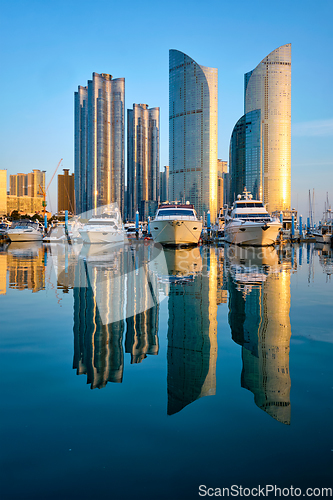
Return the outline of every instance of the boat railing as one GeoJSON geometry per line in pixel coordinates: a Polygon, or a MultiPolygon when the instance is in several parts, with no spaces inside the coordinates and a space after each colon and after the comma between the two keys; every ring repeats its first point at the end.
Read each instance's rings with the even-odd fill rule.
{"type": "Polygon", "coordinates": [[[186,220],[197,221],[197,218],[193,215],[172,215],[160,215],[156,217],[155,220],[178,220],[186,220]]]}

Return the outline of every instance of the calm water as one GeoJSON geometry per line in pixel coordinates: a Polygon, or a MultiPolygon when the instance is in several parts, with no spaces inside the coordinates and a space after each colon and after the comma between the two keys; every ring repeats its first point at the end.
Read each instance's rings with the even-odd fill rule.
{"type": "Polygon", "coordinates": [[[199,485],[216,488],[236,486],[253,487],[266,484],[299,488],[331,486],[333,453],[332,437],[333,255],[329,248],[306,246],[246,250],[235,247],[161,251],[152,245],[71,247],[16,243],[0,249],[1,365],[1,499],[198,499],[199,485]]]}

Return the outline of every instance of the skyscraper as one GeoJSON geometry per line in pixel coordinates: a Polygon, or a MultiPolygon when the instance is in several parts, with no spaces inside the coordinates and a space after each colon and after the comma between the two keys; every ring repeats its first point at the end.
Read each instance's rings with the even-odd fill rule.
{"type": "Polygon", "coordinates": [[[202,216],[210,210],[212,220],[215,221],[217,210],[217,69],[198,65],[195,61],[185,54],[176,50],[170,50],[169,55],[169,158],[170,166],[169,201],[189,201],[193,203],[199,215],[202,216]]]}
{"type": "Polygon", "coordinates": [[[163,202],[168,201],[169,197],[169,166],[164,166],[164,172],[160,172],[160,201],[163,202]]]}
{"type": "Polygon", "coordinates": [[[26,213],[40,212],[44,209],[42,205],[43,199],[42,190],[45,190],[45,171],[41,171],[35,168],[33,171],[27,174],[21,173],[14,175],[10,175],[10,192],[8,197],[7,195],[7,212],[10,213],[14,210],[26,213]]]}
{"type": "Polygon", "coordinates": [[[58,212],[67,210],[72,213],[74,213],[74,174],[69,175],[69,169],[63,169],[63,174],[58,174],[58,212]]]}
{"type": "Polygon", "coordinates": [[[41,171],[37,169],[34,169],[32,173],[28,173],[27,176],[27,195],[31,197],[43,197],[42,190],[40,189],[41,187],[44,191],[45,189],[45,171],[41,171]]]}
{"type": "Polygon", "coordinates": [[[228,170],[227,161],[219,159],[217,161],[217,209],[218,213],[223,207],[226,202],[227,204],[226,187],[228,175],[228,170]]]}
{"type": "Polygon", "coordinates": [[[149,109],[147,104],[133,104],[133,110],[128,109],[127,133],[127,155],[128,159],[127,166],[127,181],[128,217],[133,219],[137,210],[139,211],[140,217],[146,219],[148,215],[154,215],[159,197],[159,107],[149,109]],[[153,214],[146,212],[148,206],[148,212],[150,204],[153,214]]]}
{"type": "Polygon", "coordinates": [[[7,215],[7,170],[0,170],[0,215],[7,215]]]}
{"type": "Polygon", "coordinates": [[[230,173],[231,177],[230,188],[231,203],[243,190],[245,186],[255,198],[263,200],[269,212],[291,209],[291,141],[290,137],[291,117],[291,44],[287,44],[278,48],[265,57],[255,69],[245,74],[244,85],[244,114],[237,123],[232,133],[230,145],[230,173]]]}
{"type": "Polygon", "coordinates": [[[112,202],[117,202],[122,213],[124,209],[125,161],[124,163],[124,119],[125,79],[121,78],[112,80],[112,75],[93,73],[93,79],[88,81],[87,87],[79,86],[75,96],[75,197],[76,213],[84,212],[112,202]]]}

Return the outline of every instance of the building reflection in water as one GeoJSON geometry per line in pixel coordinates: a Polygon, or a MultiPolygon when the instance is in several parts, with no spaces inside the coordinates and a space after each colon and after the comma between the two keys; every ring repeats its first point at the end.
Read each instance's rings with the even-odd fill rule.
{"type": "Polygon", "coordinates": [[[148,271],[147,265],[153,258],[152,251],[153,245],[149,245],[145,246],[141,244],[134,244],[128,248],[127,254],[127,308],[125,352],[131,354],[131,363],[139,363],[149,355],[157,355],[159,350],[158,337],[158,328],[159,306],[155,294],[158,287],[157,278],[157,274],[148,271]],[[144,275],[138,272],[140,268],[144,271],[144,275]]]}
{"type": "Polygon", "coordinates": [[[7,250],[6,252],[7,245],[1,245],[0,248],[0,295],[4,295],[6,294],[7,284],[7,250]]]}
{"type": "Polygon", "coordinates": [[[168,306],[169,310],[168,331],[168,348],[167,355],[168,373],[167,377],[168,395],[167,414],[171,415],[177,413],[189,404],[201,397],[215,394],[216,390],[217,332],[217,262],[215,250],[208,248],[201,248],[201,254],[199,248],[182,250],[178,249],[165,249],[165,255],[170,277],[170,285],[168,306]]]}
{"type": "Polygon", "coordinates": [[[157,294],[158,290],[157,277],[149,267],[149,261],[155,259],[154,245],[133,245],[92,245],[83,247],[77,262],[75,272],[74,303],[74,355],[73,366],[79,374],[86,374],[92,389],[104,387],[109,382],[122,382],[124,362],[123,339],[126,329],[125,352],[131,353],[131,363],[139,363],[149,354],[154,355],[158,354],[158,316],[159,310],[157,294]]]}
{"type": "MultiPolygon", "coordinates": [[[[2,264],[7,266],[9,278],[8,283],[9,288],[20,290],[28,289],[35,293],[41,290],[45,289],[45,277],[44,254],[42,242],[12,242],[7,249],[7,257],[1,261],[2,264]]],[[[6,273],[2,267],[1,274],[1,286],[2,294],[6,294],[6,273]]]]}
{"type": "Polygon", "coordinates": [[[290,260],[279,261],[277,252],[273,247],[265,248],[242,248],[235,246],[226,247],[228,258],[229,321],[233,340],[242,346],[242,357],[243,365],[240,385],[253,393],[256,405],[278,421],[290,425],[290,391],[289,356],[291,329],[289,314],[290,306],[290,272],[291,264],[290,260]]]}
{"type": "Polygon", "coordinates": [[[109,249],[109,245],[101,246],[97,244],[83,247],[75,269],[74,306],[74,349],[73,368],[77,370],[78,375],[87,374],[87,383],[91,385],[91,389],[102,388],[109,382],[122,382],[124,361],[123,350],[123,337],[125,325],[124,319],[121,319],[124,306],[125,277],[122,273],[125,257],[125,249],[117,246],[113,252],[109,249]],[[104,321],[103,315],[109,312],[114,314],[115,321],[109,322],[104,321]]]}

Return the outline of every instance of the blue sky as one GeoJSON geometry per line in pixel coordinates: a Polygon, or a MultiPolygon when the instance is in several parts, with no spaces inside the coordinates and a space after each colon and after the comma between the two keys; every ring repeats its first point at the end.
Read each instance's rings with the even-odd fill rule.
{"type": "MultiPolygon", "coordinates": [[[[7,169],[9,173],[28,172],[35,168],[46,170],[48,184],[60,158],[64,158],[62,166],[74,171],[73,135],[74,93],[79,85],[85,85],[94,72],[112,74],[114,78],[125,77],[126,108],[131,108],[134,102],[161,107],[161,167],[168,163],[168,53],[171,48],[185,52],[199,64],[219,68],[219,158],[227,160],[230,136],[235,123],[243,115],[243,74],[253,69],[265,56],[280,45],[292,42],[292,205],[306,217],[308,210],[308,190],[315,188],[316,220],[320,218],[328,191],[333,204],[333,157],[332,38],[333,2],[329,0],[264,2],[259,0],[230,2],[218,1],[178,1],[158,2],[149,0],[120,2],[101,0],[97,2],[83,0],[35,1],[4,0],[2,5],[0,17],[1,57],[1,125],[0,169],[7,169]]],[[[56,209],[56,176],[50,187],[50,208],[56,209]]]]}

